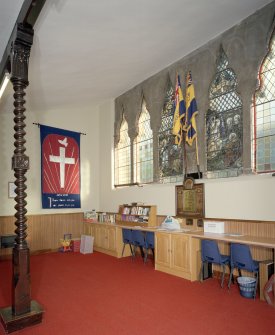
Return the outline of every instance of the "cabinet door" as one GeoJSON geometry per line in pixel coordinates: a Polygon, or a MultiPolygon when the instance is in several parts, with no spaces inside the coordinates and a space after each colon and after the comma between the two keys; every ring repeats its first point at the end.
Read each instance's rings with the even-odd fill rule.
{"type": "Polygon", "coordinates": [[[94,243],[95,247],[103,248],[104,244],[105,237],[103,229],[101,228],[104,228],[98,225],[95,225],[94,230],[94,238],[95,236],[94,243]]]}
{"type": "Polygon", "coordinates": [[[116,251],[116,228],[114,227],[109,227],[107,228],[108,244],[108,250],[112,251],[116,251]]]}
{"type": "Polygon", "coordinates": [[[91,224],[90,226],[89,233],[86,235],[90,235],[94,237],[95,232],[94,234],[95,227],[94,224],[91,224]]]}
{"type": "Polygon", "coordinates": [[[116,232],[115,227],[109,227],[104,225],[100,226],[101,225],[95,225],[94,232],[95,239],[94,243],[95,247],[96,247],[112,251],[116,251],[116,232]]]}
{"type": "Polygon", "coordinates": [[[171,246],[170,239],[171,239],[170,234],[164,233],[156,233],[155,236],[155,251],[156,253],[155,258],[155,262],[160,265],[163,266],[170,267],[171,251],[171,249],[170,244],[171,246]]]}
{"type": "Polygon", "coordinates": [[[188,272],[190,271],[190,263],[189,242],[189,237],[175,234],[174,233],[171,237],[171,244],[172,254],[171,263],[171,267],[177,270],[188,272]]]}
{"type": "Polygon", "coordinates": [[[109,249],[109,228],[105,226],[104,226],[102,227],[101,228],[101,247],[105,249],[109,249]]]}

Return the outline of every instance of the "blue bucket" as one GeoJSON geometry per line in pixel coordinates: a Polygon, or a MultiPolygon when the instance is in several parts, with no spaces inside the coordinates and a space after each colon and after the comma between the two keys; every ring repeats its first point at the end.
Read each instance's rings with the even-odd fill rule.
{"type": "Polygon", "coordinates": [[[240,290],[240,294],[244,297],[252,299],[253,297],[254,299],[254,294],[256,283],[256,279],[255,279],[251,277],[238,277],[237,279],[239,286],[240,290]]]}

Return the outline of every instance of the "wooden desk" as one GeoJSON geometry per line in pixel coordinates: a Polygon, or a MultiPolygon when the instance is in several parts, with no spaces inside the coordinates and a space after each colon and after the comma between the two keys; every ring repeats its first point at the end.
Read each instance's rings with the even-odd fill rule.
{"type": "MultiPolygon", "coordinates": [[[[192,237],[198,241],[201,239],[208,239],[220,241],[230,243],[238,243],[251,245],[259,247],[267,248],[271,248],[273,251],[273,260],[269,261],[264,261],[260,262],[259,276],[260,292],[260,300],[264,300],[263,290],[266,282],[268,281],[267,274],[268,271],[267,267],[270,263],[274,263],[275,238],[261,237],[250,236],[246,235],[225,233],[226,234],[219,234],[199,232],[192,232],[192,237]]],[[[200,274],[194,273],[191,280],[196,280],[195,278],[200,274]]],[[[194,246],[194,251],[199,249],[196,243],[194,243],[196,250],[194,246]]],[[[197,261],[198,257],[193,257],[193,262],[197,261]]],[[[193,268],[198,268],[198,266],[193,266],[193,268]]],[[[274,270],[274,264],[273,267],[274,270]]]]}
{"type": "Polygon", "coordinates": [[[229,243],[233,242],[234,243],[239,243],[252,245],[257,246],[274,249],[275,247],[275,238],[259,237],[244,235],[226,233],[224,234],[205,233],[203,232],[192,232],[191,235],[195,238],[205,239],[209,239],[227,242],[229,243]]]}

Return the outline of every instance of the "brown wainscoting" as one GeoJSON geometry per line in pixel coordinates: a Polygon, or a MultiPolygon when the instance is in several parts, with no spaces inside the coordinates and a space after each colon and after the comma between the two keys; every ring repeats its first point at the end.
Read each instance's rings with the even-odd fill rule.
{"type": "MultiPolygon", "coordinates": [[[[84,230],[83,217],[83,212],[78,213],[72,213],[28,215],[27,218],[27,241],[31,253],[55,251],[60,247],[60,239],[63,239],[64,234],[71,233],[73,238],[80,237],[84,230]]],[[[7,234],[14,234],[15,226],[14,224],[15,220],[14,216],[0,216],[0,235],[7,234]]],[[[6,255],[10,255],[13,249],[9,248],[7,249],[0,249],[0,256],[4,258],[6,255]]]]}
{"type": "MultiPolygon", "coordinates": [[[[77,213],[48,214],[30,215],[27,216],[28,220],[27,239],[31,253],[41,252],[55,251],[59,248],[61,239],[65,233],[71,233],[73,238],[76,237],[80,237],[84,233],[83,212],[77,213]]],[[[208,218],[204,220],[225,221],[225,233],[238,233],[251,236],[270,237],[275,237],[275,222],[267,221],[236,220],[222,219],[214,219],[208,218]]],[[[14,223],[15,219],[14,216],[0,216],[0,235],[7,234],[13,234],[15,229],[14,223]]],[[[272,249],[251,246],[252,255],[255,259],[260,260],[272,259],[272,249]]],[[[197,219],[194,219],[193,226],[186,226],[186,218],[181,218],[181,226],[192,229],[203,229],[197,227],[197,219]]],[[[219,246],[222,253],[229,253],[229,243],[219,242],[219,246]]],[[[11,255],[11,248],[7,249],[0,249],[0,256],[11,255]]],[[[161,225],[166,216],[164,215],[157,215],[157,225],[161,225]]]]}
{"type": "MultiPolygon", "coordinates": [[[[225,225],[225,233],[237,233],[245,235],[261,237],[266,237],[275,238],[275,222],[271,221],[234,220],[222,219],[206,219],[213,221],[224,221],[225,225]]],[[[251,246],[250,247],[253,258],[260,261],[273,258],[272,250],[271,248],[267,248],[251,246]]],[[[220,243],[221,252],[229,254],[229,245],[226,243],[220,243]]]]}

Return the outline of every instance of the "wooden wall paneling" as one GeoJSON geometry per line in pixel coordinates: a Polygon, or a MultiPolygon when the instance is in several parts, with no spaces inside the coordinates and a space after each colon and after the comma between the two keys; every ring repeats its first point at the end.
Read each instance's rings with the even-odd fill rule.
{"type": "Polygon", "coordinates": [[[64,234],[72,234],[72,238],[75,238],[80,237],[83,232],[84,228],[83,217],[83,213],[71,213],[64,216],[64,214],[60,214],[55,217],[56,222],[53,222],[53,228],[54,232],[53,241],[53,248],[58,248],[60,245],[60,241],[64,236],[64,234]]]}
{"type": "MultiPolygon", "coordinates": [[[[256,236],[261,237],[275,237],[275,222],[249,221],[225,221],[225,232],[233,232],[240,233],[244,235],[256,236]]],[[[250,246],[251,252],[253,257],[257,260],[264,260],[272,258],[272,249],[268,248],[264,248],[252,246],[250,246]]]]}
{"type": "MultiPolygon", "coordinates": [[[[57,250],[60,246],[60,239],[63,238],[65,233],[71,233],[73,238],[80,237],[83,232],[84,227],[83,220],[83,213],[68,213],[63,214],[51,214],[29,215],[27,222],[28,229],[27,230],[27,240],[31,252],[57,250]]],[[[16,219],[12,216],[2,216],[0,219],[0,234],[13,234],[15,229],[14,220],[16,219]]],[[[12,252],[12,248],[7,249],[0,249],[0,256],[10,255],[12,252]]]]}
{"type": "Polygon", "coordinates": [[[15,224],[14,226],[15,218],[14,216],[3,216],[1,217],[0,218],[0,235],[3,234],[13,234],[15,229],[15,224]]]}

